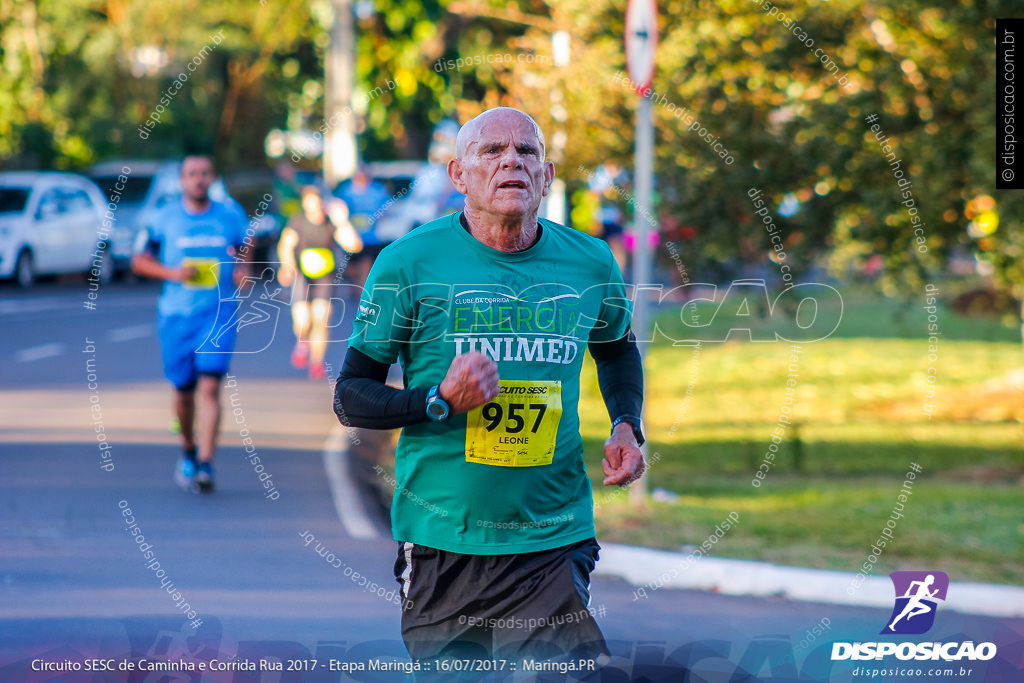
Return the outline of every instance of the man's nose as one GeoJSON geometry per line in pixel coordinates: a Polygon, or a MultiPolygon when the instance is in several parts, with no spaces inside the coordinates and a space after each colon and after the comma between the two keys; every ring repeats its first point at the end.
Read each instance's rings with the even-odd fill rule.
{"type": "Polygon", "coordinates": [[[503,154],[501,159],[501,163],[503,167],[519,168],[523,166],[523,162],[521,157],[513,145],[509,145],[506,149],[503,154]]]}

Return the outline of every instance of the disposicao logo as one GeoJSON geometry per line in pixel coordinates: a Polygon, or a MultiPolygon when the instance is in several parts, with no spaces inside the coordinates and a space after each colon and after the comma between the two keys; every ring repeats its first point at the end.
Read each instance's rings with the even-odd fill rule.
{"type": "MultiPolygon", "coordinates": [[[[942,571],[902,571],[889,574],[895,588],[895,604],[886,626],[880,633],[884,635],[917,635],[926,633],[933,626],[938,604],[946,599],[949,583],[949,577],[942,571]]],[[[892,655],[901,660],[985,661],[993,658],[997,653],[996,645],[990,642],[952,641],[943,642],[834,642],[831,655],[831,661],[852,660],[879,660],[892,655]]]]}
{"type": "Polygon", "coordinates": [[[894,634],[910,635],[925,634],[933,625],[938,604],[946,599],[949,583],[948,575],[940,571],[898,571],[890,574],[896,594],[895,604],[887,625],[880,633],[885,635],[894,634]]]}

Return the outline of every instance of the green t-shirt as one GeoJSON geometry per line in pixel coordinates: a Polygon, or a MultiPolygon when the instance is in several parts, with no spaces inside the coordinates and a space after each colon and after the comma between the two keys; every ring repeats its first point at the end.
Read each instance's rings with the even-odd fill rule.
{"type": "Polygon", "coordinates": [[[592,489],[584,466],[578,414],[579,378],[587,342],[615,341],[627,332],[632,308],[617,264],[605,242],[542,218],[540,240],[524,251],[506,254],[476,240],[461,224],[459,212],[421,226],[385,248],[378,257],[366,282],[349,345],[382,363],[401,363],[406,388],[427,388],[442,382],[455,355],[477,349],[496,360],[506,402],[451,416],[445,422],[423,422],[403,428],[396,453],[396,484],[392,509],[393,535],[398,540],[463,554],[505,554],[542,551],[594,536],[592,489]],[[522,466],[495,463],[520,448],[526,463],[539,452],[541,464],[522,466]],[[550,397],[560,391],[561,419],[550,397]],[[531,437],[530,447],[503,444],[525,443],[531,437]],[[467,433],[475,441],[468,448],[467,433]],[[467,420],[476,425],[467,432],[467,420]]]}

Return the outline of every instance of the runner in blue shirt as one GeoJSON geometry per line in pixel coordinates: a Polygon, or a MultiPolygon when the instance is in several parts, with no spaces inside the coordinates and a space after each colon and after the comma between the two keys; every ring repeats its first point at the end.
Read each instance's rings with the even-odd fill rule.
{"type": "Polygon", "coordinates": [[[239,249],[245,241],[245,219],[237,210],[209,198],[208,190],[215,177],[211,160],[205,156],[188,156],[182,163],[182,201],[169,204],[156,213],[150,224],[139,235],[131,267],[137,275],[163,280],[164,286],[158,302],[158,326],[165,376],[175,387],[177,416],[180,423],[183,451],[175,469],[175,479],[184,489],[208,492],[213,490],[213,463],[220,421],[220,386],[234,348],[236,328],[216,329],[219,311],[221,320],[230,320],[234,310],[219,310],[238,305],[233,293],[248,272],[247,259],[252,249],[239,249]],[[194,428],[198,392],[198,435],[194,428]],[[215,330],[218,334],[215,339],[209,338],[215,330]]]}
{"type": "Polygon", "coordinates": [[[380,209],[390,200],[390,194],[383,184],[371,178],[366,167],[361,165],[351,179],[339,186],[335,195],[346,203],[349,213],[349,220],[358,233],[364,247],[353,259],[352,276],[357,284],[365,282],[366,276],[376,257],[388,242],[376,232],[380,209]]]}

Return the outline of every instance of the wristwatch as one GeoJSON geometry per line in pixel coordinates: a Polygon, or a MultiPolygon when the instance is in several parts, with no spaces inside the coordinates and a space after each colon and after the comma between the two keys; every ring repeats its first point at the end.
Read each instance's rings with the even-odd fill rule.
{"type": "Polygon", "coordinates": [[[623,422],[627,422],[631,427],[638,446],[642,446],[644,444],[645,440],[641,427],[641,420],[639,417],[631,415],[621,415],[612,422],[612,430],[613,434],[617,425],[623,422]]]}
{"type": "Polygon", "coordinates": [[[439,391],[439,385],[435,385],[429,389],[426,401],[426,412],[429,419],[436,422],[441,422],[449,418],[450,406],[442,397],[439,391]]]}

